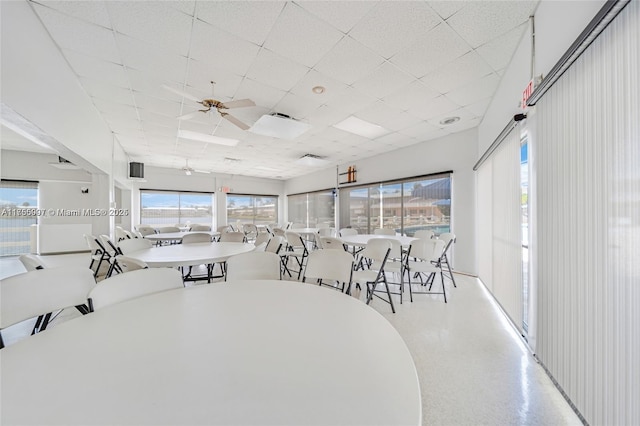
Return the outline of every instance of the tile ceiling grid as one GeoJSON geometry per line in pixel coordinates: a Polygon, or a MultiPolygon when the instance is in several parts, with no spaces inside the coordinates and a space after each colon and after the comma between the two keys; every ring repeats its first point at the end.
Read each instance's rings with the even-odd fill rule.
{"type": "Polygon", "coordinates": [[[186,157],[193,168],[287,179],[310,172],[309,168],[291,166],[292,160],[312,150],[325,153],[333,166],[346,161],[352,161],[476,126],[483,116],[504,69],[526,27],[526,20],[537,3],[532,1],[504,2],[201,2],[74,2],[29,0],[98,109],[132,158],[152,165],[182,168],[186,157]],[[256,101],[257,107],[233,110],[233,115],[250,124],[269,111],[283,112],[312,124],[312,129],[292,142],[245,133],[213,113],[180,122],[175,116],[195,110],[198,104],[160,88],[165,83],[199,97],[209,95],[208,79],[218,80],[215,97],[223,101],[248,97],[256,101]],[[390,132],[371,141],[331,127],[351,114],[387,128],[390,132]],[[177,130],[181,128],[242,140],[235,148],[177,139],[177,130]],[[458,123],[445,127],[438,120],[454,114],[462,117],[458,123]],[[312,94],[310,88],[319,84],[328,88],[323,95],[312,94]],[[244,160],[230,166],[222,162],[224,155],[244,160]]]}

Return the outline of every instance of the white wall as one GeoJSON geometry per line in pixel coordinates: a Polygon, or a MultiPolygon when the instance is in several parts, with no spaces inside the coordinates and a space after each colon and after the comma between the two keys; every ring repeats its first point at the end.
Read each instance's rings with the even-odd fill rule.
{"type": "Polygon", "coordinates": [[[33,153],[27,152],[8,150],[2,150],[0,169],[0,176],[5,179],[28,180],[70,181],[91,183],[91,175],[84,170],[66,170],[53,167],[48,163],[58,163],[58,156],[54,154],[33,153]]]}
{"type": "MultiPolygon", "coordinates": [[[[472,129],[365,159],[348,163],[356,166],[358,184],[373,183],[388,180],[405,178],[444,171],[453,170],[452,191],[452,231],[458,236],[454,251],[455,255],[454,266],[456,270],[473,274],[477,274],[477,264],[475,252],[475,175],[471,168],[477,159],[477,129],[472,129]]],[[[285,185],[286,194],[304,192],[335,187],[336,179],[336,169],[329,168],[310,175],[288,180],[285,185]]],[[[344,165],[339,168],[344,169],[348,165],[344,165]]]]}

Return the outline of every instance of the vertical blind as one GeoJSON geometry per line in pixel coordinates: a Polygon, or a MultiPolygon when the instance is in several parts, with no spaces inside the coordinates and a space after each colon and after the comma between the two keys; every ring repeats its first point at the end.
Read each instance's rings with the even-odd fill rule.
{"type": "Polygon", "coordinates": [[[537,199],[538,265],[537,356],[589,424],[640,424],[640,125],[639,80],[640,24],[640,2],[631,2],[537,104],[537,124],[535,144],[537,199]]]}
{"type": "Polygon", "coordinates": [[[489,159],[482,164],[477,173],[478,205],[478,233],[479,277],[522,333],[522,306],[523,302],[522,275],[521,189],[520,182],[520,126],[518,125],[511,131],[489,159]]]}

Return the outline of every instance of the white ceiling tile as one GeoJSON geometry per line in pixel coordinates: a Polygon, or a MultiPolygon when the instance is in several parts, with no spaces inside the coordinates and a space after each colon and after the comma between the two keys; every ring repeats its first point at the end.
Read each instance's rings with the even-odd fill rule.
{"type": "Polygon", "coordinates": [[[336,28],[345,33],[349,32],[353,27],[359,21],[374,7],[376,3],[371,1],[305,1],[298,4],[302,7],[336,28]]]}
{"type": "Polygon", "coordinates": [[[116,63],[121,63],[121,59],[117,48],[112,30],[68,16],[37,4],[34,4],[34,8],[47,28],[55,42],[62,48],[71,50],[108,61],[116,63]]]}
{"type": "Polygon", "coordinates": [[[164,51],[150,44],[119,34],[117,34],[116,39],[119,46],[123,62],[127,67],[144,72],[147,77],[155,81],[170,82],[183,82],[187,71],[187,58],[170,52],[164,51]]]}
{"type": "Polygon", "coordinates": [[[435,70],[440,67],[471,50],[470,46],[460,37],[445,23],[437,26],[426,35],[420,38],[410,46],[391,58],[391,61],[417,77],[422,77],[428,73],[435,70]]]}
{"type": "Polygon", "coordinates": [[[154,123],[149,123],[142,121],[142,127],[146,134],[164,137],[171,137],[175,138],[177,134],[177,127],[167,127],[158,125],[154,123]]]}
{"type": "Polygon", "coordinates": [[[426,122],[422,122],[414,126],[399,131],[400,134],[411,137],[415,138],[417,140],[422,140],[430,134],[439,130],[439,127],[426,122]]]}
{"type": "Polygon", "coordinates": [[[176,118],[168,117],[169,116],[159,114],[152,110],[144,109],[138,109],[138,113],[143,124],[143,129],[146,124],[153,124],[165,127],[169,127],[177,129],[178,123],[179,122],[176,118]]]}
{"type": "Polygon", "coordinates": [[[162,84],[168,84],[167,82],[153,79],[147,74],[141,71],[130,68],[126,68],[126,73],[132,89],[136,92],[142,93],[148,96],[151,96],[159,98],[164,98],[172,100],[179,101],[181,98],[174,94],[162,88],[162,84]]]}
{"type": "Polygon", "coordinates": [[[128,79],[123,67],[114,63],[91,57],[68,50],[63,50],[64,55],[77,75],[81,77],[85,77],[99,80],[103,82],[125,88],[129,87],[128,79]]]}
{"type": "Polygon", "coordinates": [[[118,32],[158,47],[162,47],[165,51],[186,56],[189,51],[190,37],[193,18],[173,8],[170,4],[161,1],[143,2],[128,2],[106,2],[113,26],[118,32]]]}
{"type": "Polygon", "coordinates": [[[313,66],[343,37],[342,33],[300,7],[294,3],[287,3],[283,11],[273,27],[263,46],[282,56],[309,67],[313,66]],[[305,34],[304,37],[293,36],[296,34],[305,34]]]}
{"type": "Polygon", "coordinates": [[[266,84],[275,88],[287,91],[297,84],[300,80],[309,70],[309,68],[294,62],[275,53],[263,47],[258,54],[254,62],[247,73],[247,77],[258,82],[266,84]]]}
{"type": "Polygon", "coordinates": [[[386,58],[390,58],[413,41],[426,35],[428,31],[442,21],[439,17],[425,2],[409,1],[398,1],[391,2],[381,1],[350,31],[349,35],[364,45],[386,58]]]}
{"type": "Polygon", "coordinates": [[[463,108],[459,108],[459,109],[445,113],[435,116],[428,121],[428,123],[435,127],[449,130],[454,129],[462,123],[464,122],[468,122],[477,118],[472,112],[463,108]],[[451,117],[459,117],[459,121],[453,124],[447,125],[442,124],[441,121],[451,117]]]}
{"type": "Polygon", "coordinates": [[[197,3],[197,17],[202,20],[238,37],[245,39],[259,46],[263,44],[285,4],[285,2],[275,1],[262,1],[256,2],[234,1],[202,1],[197,3]]]}
{"type": "Polygon", "coordinates": [[[472,113],[477,117],[483,117],[487,109],[490,104],[492,99],[490,96],[486,98],[481,100],[470,105],[465,106],[465,109],[469,110],[472,113]]]}
{"type": "Polygon", "coordinates": [[[258,106],[271,109],[283,98],[286,92],[257,82],[249,78],[245,78],[238,89],[236,95],[236,99],[241,99],[248,98],[253,100],[256,104],[258,106]]]}
{"type": "Polygon", "coordinates": [[[500,79],[496,74],[490,74],[464,86],[450,92],[446,95],[448,98],[462,106],[470,105],[482,99],[493,95],[498,86],[500,79]]]}
{"type": "MultiPolygon", "coordinates": [[[[111,24],[107,8],[105,2],[99,1],[68,1],[46,0],[43,5],[87,22],[97,24],[106,28],[111,28],[111,24]]],[[[35,2],[31,2],[36,10],[38,10],[35,2]]]]}
{"type": "Polygon", "coordinates": [[[405,146],[417,143],[416,139],[412,137],[395,132],[376,138],[377,142],[396,147],[405,146]]]}
{"type": "Polygon", "coordinates": [[[180,103],[147,96],[140,93],[134,94],[136,105],[139,109],[150,111],[156,114],[163,115],[168,117],[174,119],[181,114],[180,103]]]}
{"type": "Polygon", "coordinates": [[[321,103],[318,101],[313,101],[307,98],[306,98],[289,93],[275,106],[275,110],[279,113],[285,114],[296,119],[301,119],[305,118],[320,107],[321,103]]]}
{"type": "Polygon", "coordinates": [[[255,59],[260,48],[255,44],[242,39],[240,37],[230,34],[202,21],[196,21],[194,25],[190,54],[191,58],[198,60],[229,71],[235,74],[244,76],[255,59]]]}
{"type": "Polygon", "coordinates": [[[534,10],[538,2],[534,1],[490,1],[486,2],[469,2],[464,8],[447,20],[447,22],[454,30],[474,48],[479,46],[508,31],[528,21],[529,17],[534,10]]]}
{"type": "Polygon", "coordinates": [[[325,56],[314,68],[318,71],[346,84],[351,84],[360,78],[371,72],[371,70],[380,65],[384,60],[381,56],[368,49],[350,37],[345,37],[331,50],[325,56]]]}
{"type": "Polygon", "coordinates": [[[376,100],[374,97],[364,94],[353,88],[348,87],[335,97],[329,100],[326,104],[327,106],[352,114],[368,106],[376,100]]]}
{"type": "Polygon", "coordinates": [[[495,71],[500,70],[508,65],[517,47],[521,40],[523,35],[528,27],[528,24],[523,24],[502,35],[497,37],[486,43],[478,47],[476,51],[495,71]]]}
{"type": "Polygon", "coordinates": [[[387,104],[406,111],[413,108],[418,108],[426,102],[439,96],[440,93],[430,88],[421,81],[413,81],[413,82],[389,95],[383,98],[383,99],[387,104]]]}
{"type": "Polygon", "coordinates": [[[104,114],[132,120],[136,120],[138,118],[136,108],[132,107],[134,106],[109,101],[97,98],[91,98],[98,109],[98,110],[104,114]]]}
{"type": "Polygon", "coordinates": [[[311,113],[307,117],[307,121],[314,127],[331,126],[343,120],[348,117],[350,113],[334,109],[327,106],[323,105],[311,113]]]}
{"type": "Polygon", "coordinates": [[[173,1],[163,0],[168,6],[180,11],[190,16],[193,16],[195,11],[195,6],[196,2],[191,0],[177,0],[173,1]]]}
{"type": "Polygon", "coordinates": [[[313,100],[317,100],[323,103],[337,95],[342,91],[346,89],[347,85],[321,73],[313,69],[306,74],[300,80],[290,91],[291,93],[313,100]],[[326,90],[320,94],[315,93],[311,90],[317,86],[321,86],[326,90]]]}
{"type": "Polygon", "coordinates": [[[428,1],[428,4],[441,18],[446,19],[453,15],[463,8],[469,1],[455,1],[445,0],[443,1],[428,1]]]}
{"type": "Polygon", "coordinates": [[[218,100],[223,101],[232,100],[242,81],[243,77],[218,67],[216,67],[204,62],[195,60],[190,60],[189,65],[187,82],[189,87],[188,92],[195,95],[192,91],[191,87],[200,93],[211,94],[212,88],[211,81],[215,81],[215,85],[213,89],[213,97],[218,100]]]}
{"type": "Polygon", "coordinates": [[[411,83],[415,78],[404,72],[398,69],[398,67],[388,62],[385,62],[377,68],[370,74],[356,81],[353,85],[353,87],[368,95],[378,98],[382,98],[411,83]]]}
{"type": "Polygon", "coordinates": [[[474,81],[487,75],[493,73],[493,70],[474,50],[464,55],[447,64],[433,72],[428,74],[421,79],[429,85],[441,93],[445,93],[474,81]]]}
{"type": "Polygon", "coordinates": [[[122,104],[135,105],[132,92],[128,89],[103,83],[103,82],[85,78],[80,78],[81,84],[90,96],[122,104]]]}
{"type": "Polygon", "coordinates": [[[422,103],[411,108],[407,112],[410,114],[422,119],[429,119],[435,116],[460,108],[460,105],[456,103],[444,96],[440,96],[432,99],[427,99],[422,103]]]}

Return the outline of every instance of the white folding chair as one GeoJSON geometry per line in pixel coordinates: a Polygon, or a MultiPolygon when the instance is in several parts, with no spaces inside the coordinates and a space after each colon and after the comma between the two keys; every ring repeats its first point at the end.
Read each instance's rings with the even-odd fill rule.
{"type": "Polygon", "coordinates": [[[148,268],[148,265],[144,262],[140,260],[123,255],[118,255],[117,257],[118,263],[121,268],[123,273],[130,272],[135,270],[144,269],[148,268]]]}
{"type": "Polygon", "coordinates": [[[226,275],[225,281],[242,280],[253,280],[268,279],[277,280],[281,279],[280,257],[274,253],[262,251],[253,251],[232,256],[226,262],[226,275]]]}
{"type": "Polygon", "coordinates": [[[354,258],[351,254],[343,250],[318,250],[309,254],[302,282],[306,282],[307,278],[316,279],[319,285],[329,285],[334,288],[339,288],[340,291],[349,293],[352,280],[354,258]],[[328,284],[322,280],[329,280],[334,282],[334,284],[328,284]],[[337,287],[336,284],[341,285],[341,287],[337,287]]]}
{"type": "Polygon", "coordinates": [[[401,243],[397,240],[392,238],[377,238],[375,239],[388,241],[391,245],[391,250],[384,267],[385,274],[391,273],[399,276],[399,282],[386,280],[388,285],[398,285],[400,290],[396,293],[390,291],[390,294],[396,294],[400,296],[400,303],[403,304],[404,282],[404,278],[406,257],[403,251],[401,243]]]}
{"type": "Polygon", "coordinates": [[[258,229],[256,225],[254,224],[249,223],[245,223],[243,226],[243,231],[245,235],[245,238],[247,242],[253,242],[256,238],[258,234],[258,229]]]}
{"type": "Polygon", "coordinates": [[[102,281],[91,290],[88,296],[89,302],[89,309],[92,311],[98,310],[110,305],[123,302],[127,300],[151,294],[184,287],[180,272],[171,268],[151,268],[133,271],[128,273],[115,276],[102,281]]]}
{"type": "Polygon", "coordinates": [[[433,231],[431,230],[419,230],[414,233],[414,237],[416,238],[427,239],[432,239],[434,236],[435,235],[433,231]]]}
{"type": "Polygon", "coordinates": [[[162,227],[158,228],[158,233],[169,233],[180,232],[180,228],[176,226],[165,226],[167,227],[162,227]]]}
{"type": "Polygon", "coordinates": [[[113,243],[108,236],[103,234],[98,237],[101,245],[108,254],[108,258],[107,259],[110,265],[108,270],[106,274],[106,278],[110,277],[114,271],[118,272],[122,272],[120,267],[117,261],[117,255],[121,254],[118,248],[113,243]]]}
{"type": "MultiPolygon", "coordinates": [[[[189,244],[205,243],[212,244],[212,238],[210,234],[201,232],[202,233],[194,232],[196,233],[187,234],[183,236],[182,240],[182,244],[188,245],[189,244]]],[[[212,278],[213,263],[205,265],[207,271],[206,275],[192,275],[193,266],[189,266],[188,272],[185,275],[183,270],[183,281],[193,281],[202,280],[206,279],[209,284],[212,278]]]]}
{"type": "Polygon", "coordinates": [[[212,238],[210,234],[202,232],[195,232],[187,234],[182,237],[182,244],[205,243],[212,243],[212,238]]]}
{"type": "Polygon", "coordinates": [[[374,295],[384,301],[390,304],[393,313],[395,313],[395,309],[385,274],[384,270],[386,262],[392,247],[391,243],[387,239],[381,238],[374,238],[369,241],[364,249],[359,254],[359,259],[357,269],[353,274],[352,282],[359,284],[362,283],[366,285],[367,293],[366,304],[370,303],[374,295]],[[376,287],[380,284],[384,284],[384,289],[389,299],[385,299],[376,294],[376,287]]]}
{"type": "Polygon", "coordinates": [[[343,241],[338,238],[332,237],[328,237],[322,236],[324,237],[320,237],[320,249],[327,249],[347,251],[347,245],[343,241]]]}
{"type": "Polygon", "coordinates": [[[257,246],[263,243],[268,243],[272,236],[270,233],[264,232],[262,233],[258,233],[253,244],[257,246]]]}
{"type": "Polygon", "coordinates": [[[191,225],[190,229],[188,229],[192,232],[197,231],[211,231],[211,226],[198,224],[193,224],[195,225],[191,225]]]}
{"type": "Polygon", "coordinates": [[[281,249],[284,242],[284,238],[276,235],[271,238],[268,242],[265,248],[265,251],[277,254],[279,254],[281,249]]]}
{"type": "MultiPolygon", "coordinates": [[[[0,280],[0,330],[28,319],[74,306],[84,314],[88,313],[88,309],[85,305],[89,293],[95,285],[95,278],[91,270],[85,267],[62,267],[58,268],[47,268],[30,271],[0,280]]],[[[46,329],[49,321],[43,321],[41,327],[33,332],[40,332],[46,329]]],[[[0,334],[0,349],[4,345],[0,334]]]]}
{"type": "Polygon", "coordinates": [[[439,235],[438,239],[443,240],[444,246],[440,260],[441,266],[445,265],[448,272],[448,275],[445,274],[446,277],[450,278],[454,286],[457,287],[452,271],[448,257],[447,253],[449,253],[452,249],[453,244],[456,242],[456,238],[455,234],[451,233],[443,233],[439,235]]]}
{"type": "Polygon", "coordinates": [[[298,272],[298,276],[297,279],[300,279],[309,253],[305,243],[300,234],[292,231],[286,231],[285,233],[287,245],[285,250],[279,253],[281,257],[284,270],[290,277],[292,276],[291,271],[289,268],[289,260],[294,259],[298,266],[298,270],[293,272],[298,272]]]}
{"type": "Polygon", "coordinates": [[[118,247],[121,253],[125,255],[129,254],[133,252],[145,249],[151,248],[152,244],[149,240],[145,239],[141,239],[129,239],[123,240],[118,243],[118,247]]]}
{"type": "Polygon", "coordinates": [[[415,274],[419,277],[422,285],[429,286],[427,291],[414,292],[417,294],[443,294],[445,303],[447,302],[444,280],[440,259],[444,246],[444,241],[437,239],[419,239],[411,242],[405,267],[408,275],[408,282],[411,300],[414,293],[412,289],[411,276],[415,274]],[[431,289],[436,273],[440,273],[442,286],[442,292],[432,292],[431,289]],[[423,275],[426,275],[426,279],[423,279],[423,275]]]}
{"type": "Polygon", "coordinates": [[[146,226],[142,227],[139,227],[137,230],[143,237],[149,235],[155,234],[156,232],[154,228],[146,226]]]}
{"type": "Polygon", "coordinates": [[[93,236],[95,235],[84,234],[84,237],[91,252],[91,262],[89,267],[94,273],[94,276],[97,277],[99,273],[101,265],[104,261],[109,262],[110,255],[107,250],[102,244],[97,237],[93,236]],[[93,269],[93,267],[97,260],[97,265],[95,271],[93,269]]]}
{"type": "Polygon", "coordinates": [[[27,271],[30,271],[44,268],[44,264],[42,263],[40,259],[33,255],[29,254],[24,254],[19,256],[19,260],[23,265],[27,271]]]}
{"type": "Polygon", "coordinates": [[[219,241],[222,242],[245,242],[245,234],[242,232],[238,231],[235,231],[231,232],[221,233],[219,241]]]}

